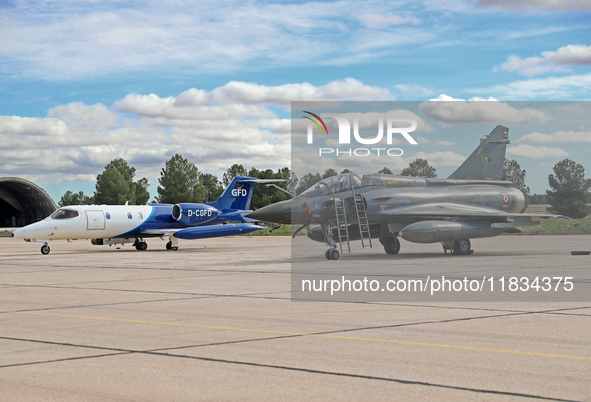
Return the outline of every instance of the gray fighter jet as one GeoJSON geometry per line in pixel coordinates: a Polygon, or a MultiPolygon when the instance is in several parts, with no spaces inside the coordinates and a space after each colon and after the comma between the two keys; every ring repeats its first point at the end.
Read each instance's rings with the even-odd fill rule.
{"type": "Polygon", "coordinates": [[[511,182],[501,180],[506,147],[509,143],[508,128],[499,124],[453,174],[446,179],[437,179],[377,174],[359,176],[353,173],[343,174],[325,179],[294,198],[265,207],[248,214],[247,218],[282,224],[297,224],[308,229],[308,237],[313,240],[326,243],[329,248],[325,253],[326,259],[338,259],[343,250],[350,252],[350,240],[361,240],[363,247],[372,246],[372,239],[379,239],[387,254],[397,254],[400,249],[399,237],[414,243],[430,243],[441,242],[445,252],[450,251],[456,255],[467,255],[472,253],[470,239],[496,236],[505,233],[519,233],[517,227],[536,225],[543,219],[566,218],[558,215],[540,214],[522,214],[525,202],[524,193],[513,187],[511,182]]]}

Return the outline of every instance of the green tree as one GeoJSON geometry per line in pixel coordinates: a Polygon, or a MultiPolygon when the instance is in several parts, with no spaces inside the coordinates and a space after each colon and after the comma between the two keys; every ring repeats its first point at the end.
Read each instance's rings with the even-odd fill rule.
{"type": "Polygon", "coordinates": [[[325,179],[334,176],[338,175],[337,171],[335,169],[329,168],[328,169],[327,168],[322,176],[322,179],[325,179]]]}
{"type": "Polygon", "coordinates": [[[546,198],[546,194],[532,194],[534,195],[530,195],[530,204],[535,204],[533,205],[540,204],[547,204],[546,198]]]}
{"type": "Polygon", "coordinates": [[[107,165],[102,173],[97,176],[97,181],[95,187],[94,199],[97,204],[122,205],[128,202],[131,204],[135,204],[136,198],[135,187],[132,181],[127,180],[123,173],[118,169],[107,165]]]}
{"type": "Polygon", "coordinates": [[[569,159],[565,159],[555,164],[553,170],[555,174],[550,174],[548,178],[551,189],[546,191],[546,199],[551,206],[550,212],[556,213],[568,216],[575,219],[585,217],[589,212],[587,204],[591,187],[591,179],[585,179],[584,169],[583,166],[569,159]]]}
{"type": "Polygon", "coordinates": [[[134,183],[135,184],[136,204],[139,205],[143,205],[147,203],[150,197],[150,195],[148,191],[149,184],[147,178],[143,178],[134,183]]]}
{"type": "Polygon", "coordinates": [[[247,172],[244,166],[238,164],[234,164],[228,169],[226,173],[223,174],[223,180],[224,186],[228,186],[231,181],[234,177],[241,176],[245,176],[247,172]]]}
{"type": "MultiPolygon", "coordinates": [[[[272,186],[268,187],[263,185],[256,185],[254,188],[250,209],[256,209],[281,201],[289,199],[290,196],[272,186]]],[[[288,179],[291,175],[290,169],[286,167],[275,172],[273,172],[271,168],[264,171],[260,171],[254,168],[253,168],[248,172],[248,176],[261,179],[288,179]]],[[[287,190],[288,182],[279,182],[274,184],[287,190]]]]}
{"type": "Polygon", "coordinates": [[[200,176],[200,182],[205,192],[204,202],[211,202],[217,200],[222,193],[224,189],[220,182],[218,178],[212,174],[208,173],[202,173],[200,176]]]}
{"type": "Polygon", "coordinates": [[[58,204],[61,207],[71,205],[91,205],[93,202],[92,197],[85,195],[83,191],[77,192],[79,193],[74,193],[68,190],[61,198],[58,204]]]}
{"type": "Polygon", "coordinates": [[[419,158],[414,161],[408,164],[410,166],[402,170],[401,175],[406,176],[420,177],[435,178],[436,176],[436,169],[429,165],[428,161],[424,159],[419,158]]]}
{"type": "Polygon", "coordinates": [[[200,185],[199,176],[200,174],[195,164],[191,163],[180,155],[176,153],[172,158],[165,163],[165,167],[161,171],[159,181],[159,185],[157,189],[158,195],[156,198],[157,202],[162,203],[202,202],[206,195],[204,188],[200,185]]]}
{"type": "Polygon", "coordinates": [[[505,159],[504,162],[502,176],[502,180],[512,182],[514,187],[522,191],[525,197],[525,206],[521,212],[526,210],[530,203],[530,188],[525,185],[525,179],[526,171],[519,165],[517,161],[513,160],[505,159]]]}
{"type": "Polygon", "coordinates": [[[341,174],[352,173],[353,173],[352,171],[346,168],[342,170],[341,173],[341,174]]]}
{"type": "Polygon", "coordinates": [[[294,195],[299,181],[296,175],[292,170],[287,167],[283,167],[285,168],[280,169],[281,174],[284,179],[288,180],[287,186],[287,190],[294,195]]]}
{"type": "Polygon", "coordinates": [[[385,167],[379,171],[378,172],[378,173],[383,174],[387,174],[392,175],[393,173],[389,168],[385,167]]]}
{"type": "Polygon", "coordinates": [[[103,173],[98,175],[95,187],[94,199],[94,203],[99,204],[121,205],[127,202],[131,204],[143,204],[147,202],[149,198],[149,194],[147,190],[148,182],[145,177],[136,182],[133,181],[135,175],[136,169],[128,165],[127,161],[122,158],[118,158],[113,160],[105,166],[103,173]]]}
{"type": "Polygon", "coordinates": [[[296,189],[296,195],[298,195],[322,180],[322,179],[319,173],[314,174],[308,173],[301,178],[298,185],[296,189]]]}

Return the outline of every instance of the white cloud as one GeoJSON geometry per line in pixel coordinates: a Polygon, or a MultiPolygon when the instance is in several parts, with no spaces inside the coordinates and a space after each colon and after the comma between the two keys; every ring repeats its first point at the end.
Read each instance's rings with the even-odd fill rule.
{"type": "Polygon", "coordinates": [[[379,29],[388,27],[393,25],[414,24],[418,24],[421,22],[418,18],[411,16],[403,16],[392,14],[385,14],[367,13],[359,15],[359,20],[365,27],[373,29],[379,29]]]}
{"type": "Polygon", "coordinates": [[[581,93],[587,96],[591,88],[591,74],[585,74],[583,75],[574,75],[558,77],[549,77],[516,81],[510,83],[494,85],[486,88],[478,88],[468,89],[467,92],[472,93],[491,93],[501,97],[506,97],[510,96],[514,99],[529,99],[533,98],[542,99],[562,99],[575,100],[579,98],[581,93]]]}
{"type": "Polygon", "coordinates": [[[450,151],[437,151],[432,153],[420,152],[416,153],[415,157],[408,159],[409,162],[418,158],[425,159],[428,161],[431,166],[438,167],[446,166],[457,167],[461,165],[465,161],[466,157],[450,151]]]}
{"type": "Polygon", "coordinates": [[[91,182],[96,180],[96,175],[92,174],[78,174],[74,175],[69,175],[62,177],[57,180],[56,179],[56,184],[65,184],[77,182],[91,182]]]}
{"type": "Polygon", "coordinates": [[[396,91],[403,95],[415,97],[426,97],[431,96],[435,93],[430,89],[418,84],[398,84],[394,86],[396,91]]]}
{"type": "Polygon", "coordinates": [[[383,3],[377,8],[375,2],[361,2],[349,0],[296,3],[224,0],[216,1],[186,2],[159,0],[146,0],[142,2],[101,2],[99,7],[96,2],[44,2],[42,7],[32,0],[20,0],[11,7],[2,8],[2,40],[0,44],[0,55],[18,66],[17,74],[27,77],[58,81],[104,76],[132,71],[156,71],[162,68],[173,71],[192,69],[210,73],[241,71],[246,67],[267,68],[290,66],[308,66],[313,62],[357,64],[366,60],[363,54],[387,51],[392,45],[404,43],[420,43],[433,38],[432,27],[417,28],[420,20],[410,14],[398,14],[399,5],[383,3]],[[409,24],[413,26],[413,34],[406,33],[409,24]],[[371,13],[359,13],[360,9],[372,9],[371,13]]]}
{"type": "Polygon", "coordinates": [[[507,148],[507,153],[515,157],[534,158],[554,158],[565,157],[570,156],[568,152],[560,148],[538,147],[533,146],[524,144],[519,145],[514,147],[507,148]]]}
{"type": "Polygon", "coordinates": [[[533,120],[544,121],[546,117],[543,112],[530,108],[526,108],[518,109],[505,102],[499,102],[497,99],[490,97],[486,99],[476,97],[468,100],[458,99],[442,94],[436,98],[429,101],[421,103],[420,110],[426,116],[434,120],[449,123],[496,123],[500,124],[515,123],[520,123],[533,120]]]}
{"type": "Polygon", "coordinates": [[[525,9],[545,11],[575,11],[579,10],[583,11],[587,10],[591,10],[591,3],[585,0],[522,0],[518,1],[510,0],[477,0],[475,4],[478,7],[487,7],[513,11],[514,10],[521,10],[525,9]]]}
{"type": "MultiPolygon", "coordinates": [[[[15,116],[0,116],[0,133],[5,133],[23,136],[63,136],[67,131],[67,126],[64,121],[53,118],[35,118],[15,116]]],[[[6,147],[5,143],[2,147],[6,147]]]]}
{"type": "Polygon", "coordinates": [[[68,124],[97,128],[102,127],[111,127],[116,126],[119,124],[117,115],[102,104],[98,104],[89,106],[81,102],[74,102],[64,106],[58,106],[49,110],[48,115],[56,118],[68,124]]]}
{"type": "Polygon", "coordinates": [[[295,84],[288,84],[277,86],[269,86],[252,83],[232,81],[225,85],[216,89],[210,94],[212,102],[221,104],[236,103],[263,104],[288,104],[293,101],[302,101],[357,100],[389,100],[394,99],[388,89],[365,85],[360,81],[353,78],[345,78],[347,79],[334,81],[319,87],[307,83],[295,84]]]}
{"type": "Polygon", "coordinates": [[[584,132],[564,131],[560,131],[555,133],[550,134],[546,134],[538,132],[534,132],[526,135],[517,140],[518,143],[554,143],[558,142],[565,143],[574,143],[591,142],[591,131],[584,132]]]}
{"type": "Polygon", "coordinates": [[[569,70],[564,66],[591,66],[591,46],[579,45],[568,45],[558,49],[557,51],[546,51],[542,52],[542,57],[531,57],[523,59],[515,55],[511,55],[506,62],[501,65],[501,69],[505,71],[516,71],[523,75],[530,76],[550,72],[560,72],[569,70]]]}
{"type": "Polygon", "coordinates": [[[308,98],[339,101],[348,98],[369,99],[373,100],[391,97],[388,89],[366,85],[357,80],[351,78],[332,82],[319,86],[303,83],[270,86],[234,81],[209,91],[193,87],[177,96],[161,97],[155,94],[127,94],[110,108],[102,104],[88,105],[77,101],[48,109],[48,117],[37,118],[14,116],[0,116],[0,159],[2,163],[0,175],[33,176],[42,170],[47,176],[58,175],[60,184],[92,180],[107,163],[116,158],[123,158],[136,168],[138,177],[148,177],[153,186],[164,162],[177,152],[197,165],[200,170],[220,176],[231,165],[238,162],[250,167],[278,169],[290,165],[291,133],[291,119],[276,115],[276,108],[284,110],[291,100],[308,98]]]}
{"type": "Polygon", "coordinates": [[[443,141],[436,141],[435,143],[436,145],[445,146],[454,146],[458,144],[455,142],[449,141],[445,141],[441,140],[443,141]]]}

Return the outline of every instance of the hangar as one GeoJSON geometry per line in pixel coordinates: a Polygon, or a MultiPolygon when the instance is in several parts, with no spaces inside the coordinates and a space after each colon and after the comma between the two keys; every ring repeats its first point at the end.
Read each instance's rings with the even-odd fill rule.
{"type": "Polygon", "coordinates": [[[0,227],[12,227],[23,226],[40,220],[48,216],[56,210],[57,206],[51,198],[42,188],[31,182],[20,178],[10,177],[0,177],[0,227]]]}

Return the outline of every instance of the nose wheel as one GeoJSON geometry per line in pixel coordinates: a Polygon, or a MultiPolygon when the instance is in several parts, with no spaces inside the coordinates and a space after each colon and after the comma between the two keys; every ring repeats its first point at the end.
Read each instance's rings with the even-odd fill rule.
{"type": "Polygon", "coordinates": [[[327,260],[338,260],[340,256],[340,254],[338,250],[334,248],[330,248],[332,249],[328,249],[325,253],[325,256],[327,260]]]}
{"type": "Polygon", "coordinates": [[[50,247],[46,244],[44,244],[41,248],[41,253],[44,255],[46,255],[50,253],[50,247]]]}

